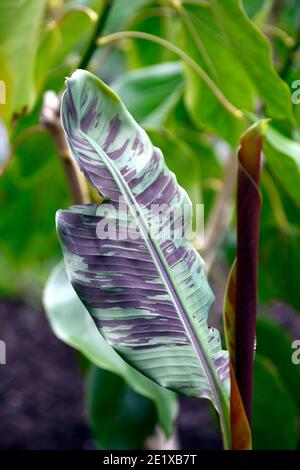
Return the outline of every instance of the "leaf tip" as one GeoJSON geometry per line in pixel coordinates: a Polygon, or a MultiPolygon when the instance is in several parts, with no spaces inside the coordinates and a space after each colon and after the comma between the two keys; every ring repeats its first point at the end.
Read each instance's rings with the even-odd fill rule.
{"type": "Polygon", "coordinates": [[[241,139],[241,144],[244,142],[257,140],[262,139],[265,135],[267,131],[269,123],[272,120],[269,118],[265,118],[267,119],[263,119],[256,122],[251,126],[242,134],[241,139]]]}
{"type": "Polygon", "coordinates": [[[88,71],[83,69],[77,69],[72,73],[71,77],[66,77],[65,85],[68,90],[73,90],[79,94],[82,92],[84,85],[88,85],[90,90],[94,90],[95,92],[102,93],[102,96],[106,96],[114,100],[118,103],[120,103],[120,99],[118,95],[97,76],[94,75],[88,71]]]}
{"type": "Polygon", "coordinates": [[[261,162],[261,154],[263,146],[264,141],[264,137],[267,131],[268,125],[271,119],[263,119],[258,121],[248,128],[241,137],[239,150],[238,155],[240,163],[244,169],[253,179],[257,183],[259,179],[260,170],[261,162]]]}

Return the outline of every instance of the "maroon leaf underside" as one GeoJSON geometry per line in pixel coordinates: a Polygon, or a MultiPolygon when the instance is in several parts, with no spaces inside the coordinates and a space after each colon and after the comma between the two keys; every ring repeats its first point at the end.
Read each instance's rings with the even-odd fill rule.
{"type": "Polygon", "coordinates": [[[259,240],[259,225],[261,206],[261,196],[258,185],[259,185],[263,139],[262,131],[259,125],[255,125],[246,132],[242,138],[239,153],[238,186],[237,191],[237,269],[236,292],[236,378],[249,423],[251,423],[252,407],[253,367],[255,342],[257,303],[258,258],[259,240]]]}

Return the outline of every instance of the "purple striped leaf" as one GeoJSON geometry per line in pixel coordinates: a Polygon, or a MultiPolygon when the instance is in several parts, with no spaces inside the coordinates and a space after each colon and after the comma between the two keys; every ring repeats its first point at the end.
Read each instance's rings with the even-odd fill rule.
{"type": "Polygon", "coordinates": [[[153,145],[145,132],[134,120],[115,93],[102,82],[86,71],[77,70],[67,82],[67,87],[62,100],[62,122],[68,143],[73,156],[89,181],[107,201],[100,205],[75,206],[57,213],[57,227],[64,254],[66,268],[74,289],[96,322],[102,335],[127,362],[160,385],[190,396],[209,398],[218,410],[226,446],[230,446],[229,421],[229,366],[227,352],[222,350],[218,331],[207,325],[207,317],[214,297],[207,281],[204,262],[180,229],[189,226],[191,217],[191,203],[186,193],[177,183],[175,176],[166,166],[161,151],[153,145]]]}

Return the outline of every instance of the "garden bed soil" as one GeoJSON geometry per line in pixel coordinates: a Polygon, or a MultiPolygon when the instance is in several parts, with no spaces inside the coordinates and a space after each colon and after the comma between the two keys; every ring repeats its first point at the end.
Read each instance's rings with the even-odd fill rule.
{"type": "MultiPolygon", "coordinates": [[[[47,449],[51,450],[74,449],[82,450],[95,448],[85,416],[84,393],[84,384],[74,351],[55,337],[48,324],[45,314],[20,301],[1,300],[0,305],[0,339],[6,342],[6,364],[0,366],[0,449],[47,449]]],[[[212,449],[221,448],[220,436],[212,421],[208,403],[204,400],[199,400],[182,397],[178,425],[178,433],[182,449],[212,449]]]]}

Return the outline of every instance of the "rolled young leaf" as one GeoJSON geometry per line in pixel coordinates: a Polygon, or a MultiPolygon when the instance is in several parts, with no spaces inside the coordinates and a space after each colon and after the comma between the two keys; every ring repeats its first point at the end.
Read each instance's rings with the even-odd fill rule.
{"type": "Polygon", "coordinates": [[[238,174],[237,203],[237,258],[234,262],[229,275],[225,296],[224,307],[224,328],[227,348],[229,352],[230,362],[231,391],[230,396],[230,413],[232,446],[233,450],[244,450],[251,449],[252,443],[250,424],[251,422],[252,404],[253,368],[256,322],[257,298],[257,281],[259,222],[261,202],[261,197],[258,185],[259,185],[263,139],[265,133],[267,120],[264,120],[253,125],[243,134],[238,154],[239,165],[238,174]]]}
{"type": "Polygon", "coordinates": [[[229,364],[227,352],[222,351],[218,331],[208,327],[207,318],[213,297],[206,278],[204,262],[183,234],[179,236],[177,230],[184,211],[184,224],[188,227],[191,216],[191,204],[185,191],[177,184],[175,176],[167,168],[160,150],[152,145],[147,135],[132,118],[116,94],[102,82],[86,71],[77,70],[67,82],[67,88],[62,100],[62,122],[71,152],[86,176],[95,187],[109,201],[99,205],[76,206],[57,213],[57,227],[64,254],[67,271],[76,292],[96,321],[103,336],[123,358],[137,369],[161,385],[190,396],[210,398],[219,412],[225,446],[230,447],[229,404],[229,364]]]}
{"type": "Polygon", "coordinates": [[[253,367],[255,340],[257,304],[257,284],[260,210],[261,206],[261,195],[258,187],[260,178],[261,156],[264,136],[266,129],[266,120],[255,124],[246,131],[242,137],[238,156],[239,160],[237,200],[237,247],[235,305],[235,358],[234,362],[237,384],[240,391],[249,423],[251,423],[253,374],[253,367]]]}

